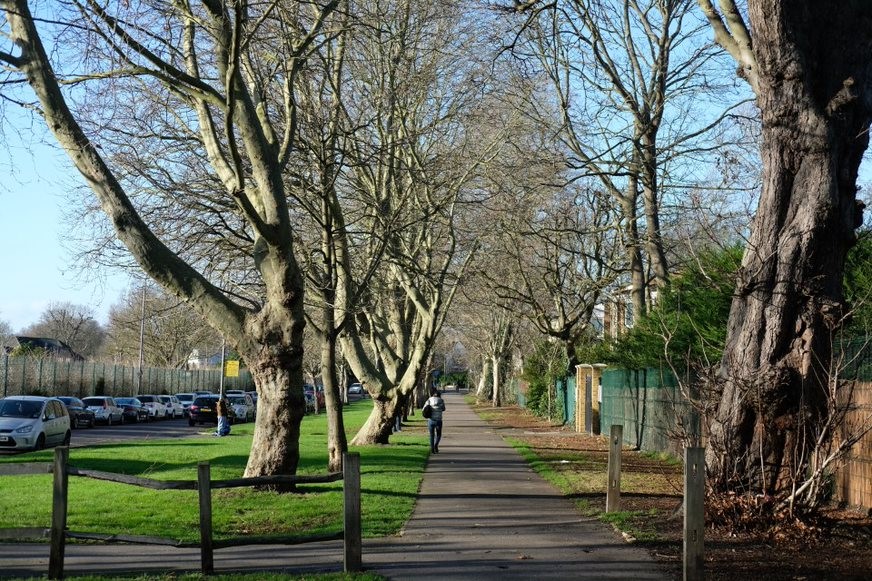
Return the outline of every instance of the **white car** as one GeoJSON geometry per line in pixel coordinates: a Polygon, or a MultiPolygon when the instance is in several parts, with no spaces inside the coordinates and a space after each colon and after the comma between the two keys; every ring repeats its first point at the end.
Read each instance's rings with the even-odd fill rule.
{"type": "Polygon", "coordinates": [[[166,404],[162,402],[159,396],[150,394],[146,395],[137,395],[136,398],[140,400],[149,411],[151,420],[164,419],[168,416],[166,404]]]}
{"type": "Polygon", "coordinates": [[[237,422],[244,422],[253,421],[256,416],[256,407],[250,395],[243,393],[241,395],[237,394],[228,394],[227,397],[228,402],[235,412],[237,422]]]}
{"type": "Polygon", "coordinates": [[[185,417],[185,410],[181,401],[174,395],[159,395],[159,399],[165,404],[167,417],[174,419],[185,417]]]}
{"type": "Polygon", "coordinates": [[[117,423],[119,424],[123,423],[123,410],[117,406],[114,398],[106,396],[92,396],[83,398],[83,402],[89,410],[93,411],[95,415],[95,421],[109,425],[117,423]]]}
{"type": "Polygon", "coordinates": [[[39,450],[48,446],[61,445],[69,445],[71,435],[69,414],[65,405],[59,399],[37,396],[10,396],[0,399],[0,449],[39,450]]]}
{"type": "Polygon", "coordinates": [[[186,393],[177,393],[176,396],[182,406],[183,410],[183,416],[188,418],[189,414],[189,408],[192,403],[197,396],[197,394],[190,392],[186,393]]]}

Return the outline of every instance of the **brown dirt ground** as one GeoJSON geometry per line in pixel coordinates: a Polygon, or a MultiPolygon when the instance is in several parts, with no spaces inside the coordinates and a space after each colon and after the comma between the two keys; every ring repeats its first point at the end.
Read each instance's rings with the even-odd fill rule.
{"type": "MultiPolygon", "coordinates": [[[[833,507],[825,509],[813,523],[782,523],[754,533],[739,531],[725,525],[713,526],[708,517],[704,542],[705,552],[705,578],[711,581],[747,581],[826,580],[855,581],[872,579],[872,517],[871,513],[833,507]]],[[[622,526],[623,531],[632,530],[637,538],[633,541],[647,548],[675,579],[681,578],[683,516],[680,511],[683,467],[675,462],[625,449],[622,459],[622,510],[638,512],[630,527],[622,526]]],[[[569,496],[580,502],[585,511],[596,513],[604,510],[608,442],[606,438],[585,435],[554,425],[514,406],[495,409],[486,404],[475,408],[488,423],[496,427],[501,435],[523,442],[561,473],[571,489],[569,496]],[[590,481],[601,471],[602,483],[590,481]]]]}

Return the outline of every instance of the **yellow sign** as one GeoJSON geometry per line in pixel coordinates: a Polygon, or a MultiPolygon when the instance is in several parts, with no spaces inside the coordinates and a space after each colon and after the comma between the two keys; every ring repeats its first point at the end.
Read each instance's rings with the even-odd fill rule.
{"type": "Polygon", "coordinates": [[[239,360],[229,360],[225,362],[225,377],[239,377],[239,360]]]}

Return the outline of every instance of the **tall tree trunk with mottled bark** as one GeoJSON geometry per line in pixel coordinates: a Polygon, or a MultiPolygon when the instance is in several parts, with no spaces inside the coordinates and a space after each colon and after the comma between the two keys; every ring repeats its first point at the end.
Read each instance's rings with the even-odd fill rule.
{"type": "Polygon", "coordinates": [[[860,224],[862,209],[856,199],[858,166],[868,144],[868,131],[872,117],[872,2],[847,1],[836,7],[824,2],[761,0],[749,1],[748,28],[736,20],[738,12],[724,14],[723,22],[709,1],[699,0],[720,42],[738,59],[742,73],[754,87],[763,122],[763,190],[740,273],[729,320],[727,344],[722,365],[723,391],[711,429],[708,464],[716,486],[786,493],[790,480],[805,473],[808,451],[819,435],[816,430],[827,411],[825,402],[833,337],[845,314],[842,284],[845,255],[855,240],[854,229],[860,224]]]}

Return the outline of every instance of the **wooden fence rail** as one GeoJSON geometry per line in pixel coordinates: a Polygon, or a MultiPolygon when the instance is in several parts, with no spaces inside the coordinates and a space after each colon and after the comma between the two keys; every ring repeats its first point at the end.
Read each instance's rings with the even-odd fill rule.
{"type": "Polygon", "coordinates": [[[102,471],[82,469],[68,464],[69,447],[57,447],[53,463],[29,463],[0,465],[0,476],[54,474],[51,529],[37,527],[0,529],[0,539],[9,540],[50,537],[51,541],[48,575],[50,579],[63,579],[65,539],[84,539],[111,542],[164,545],[178,547],[200,547],[201,569],[204,574],[214,573],[213,551],[225,547],[265,544],[278,544],[291,545],[340,539],[344,539],[344,568],[346,572],[357,572],[362,570],[362,533],[360,510],[360,454],[348,453],[343,456],[343,472],[312,476],[273,476],[211,481],[209,462],[198,463],[198,479],[194,481],[163,481],[102,471]],[[198,490],[199,500],[200,541],[196,543],[158,537],[96,533],[86,533],[67,531],[68,476],[75,476],[114,482],[157,490],[198,490]],[[251,536],[214,540],[212,532],[212,514],[211,491],[215,489],[295,484],[329,483],[344,480],[344,531],[332,534],[277,536],[251,536]]]}

